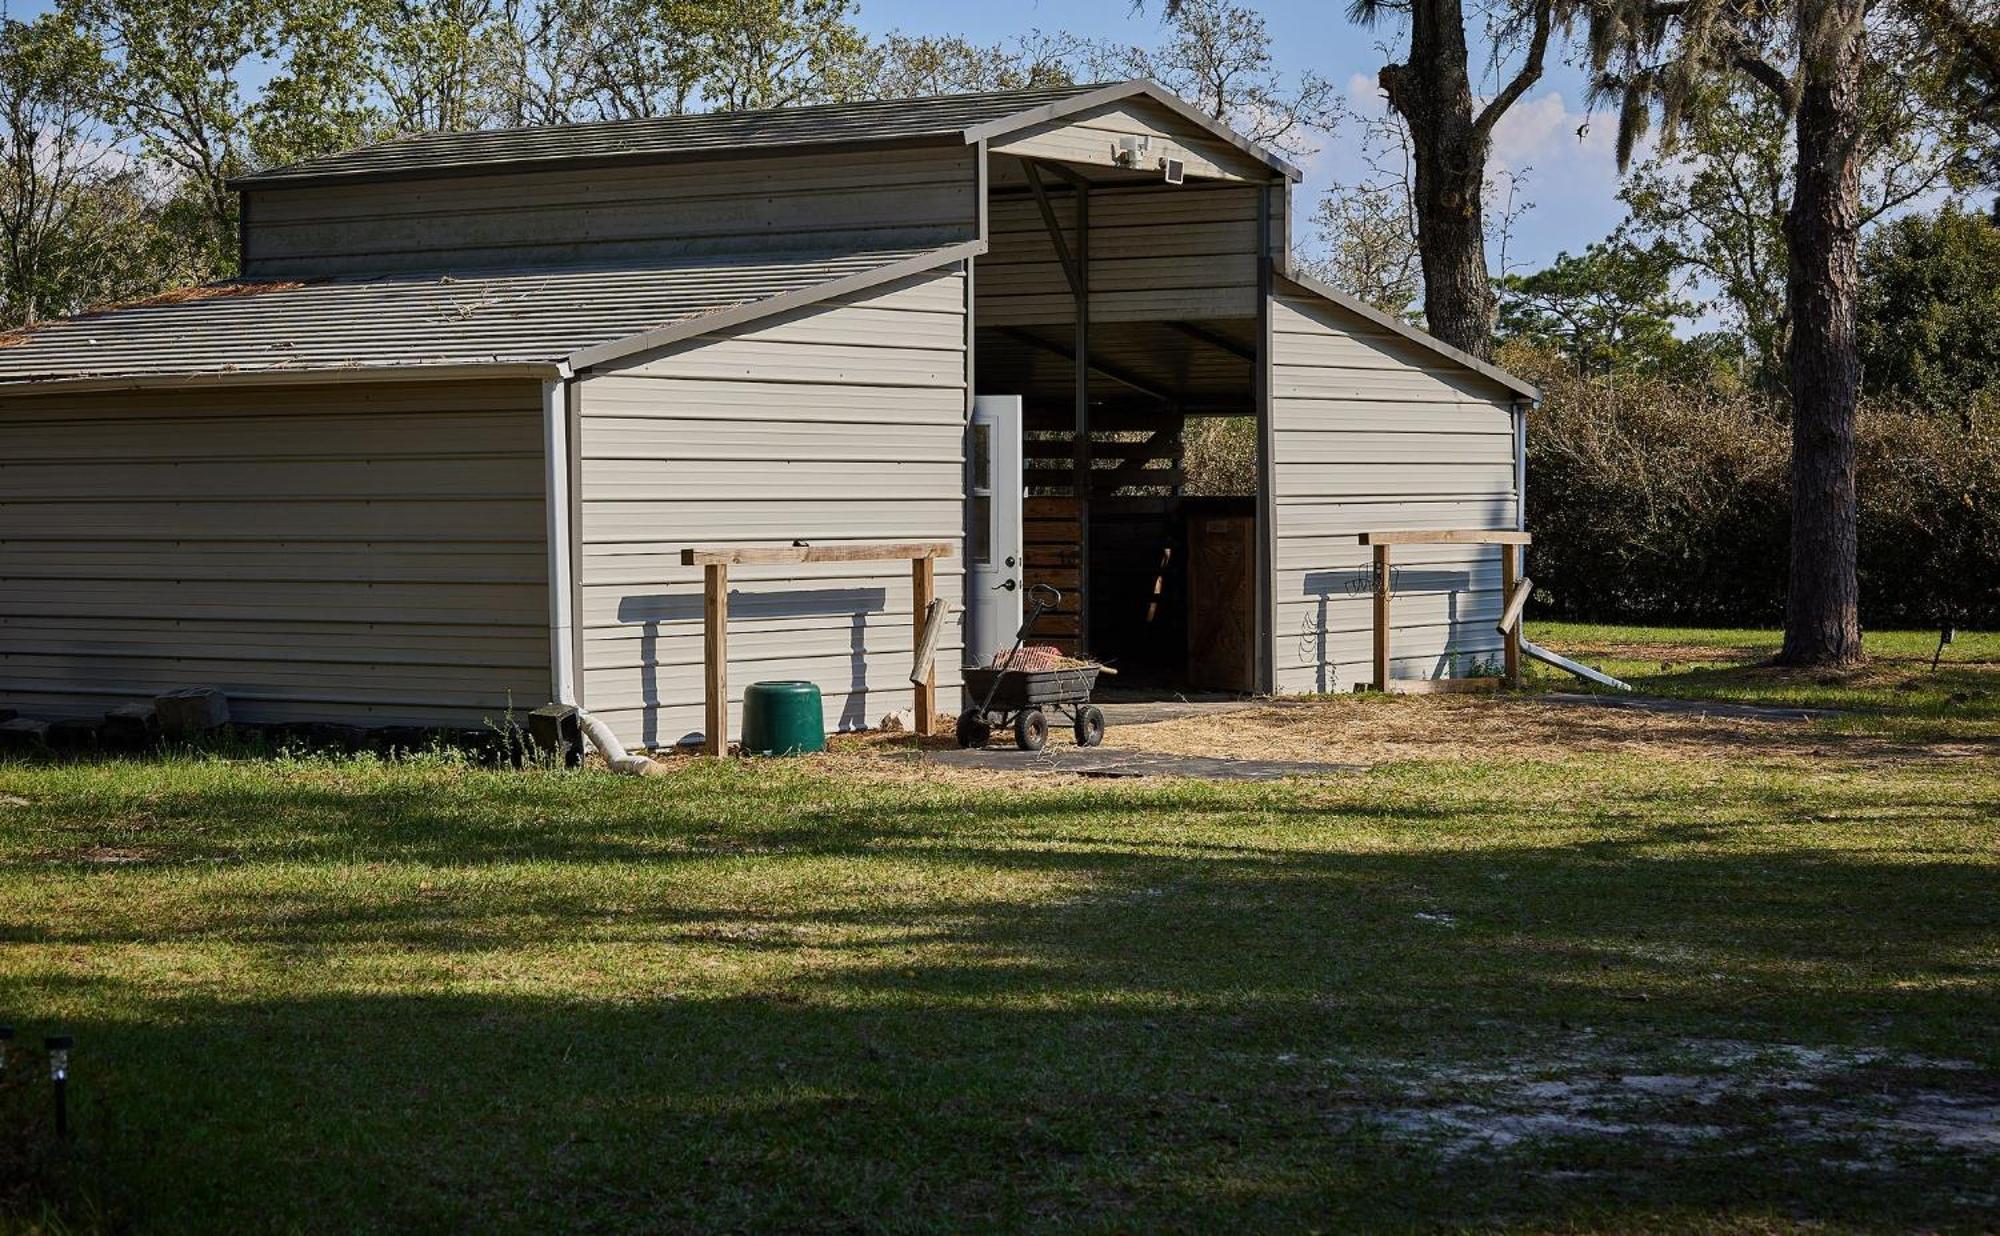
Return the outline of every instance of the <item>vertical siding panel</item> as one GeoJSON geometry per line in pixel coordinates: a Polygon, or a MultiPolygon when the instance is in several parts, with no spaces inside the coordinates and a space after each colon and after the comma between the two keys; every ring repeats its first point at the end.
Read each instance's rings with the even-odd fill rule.
{"type": "MultiPolygon", "coordinates": [[[[1377,529],[1513,528],[1517,511],[1510,394],[1282,279],[1273,302],[1273,394],[1277,612],[1275,688],[1288,692],[1346,691],[1372,680],[1372,566],[1356,534],[1377,529]]],[[[1493,627],[1502,607],[1497,551],[1491,547],[1421,546],[1396,549],[1391,671],[1398,677],[1458,676],[1500,657],[1502,640],[1493,627]]]]}
{"type": "Polygon", "coordinates": [[[530,382],[371,384],[17,396],[0,401],[0,704],[37,716],[88,715],[180,685],[213,685],[228,693],[237,719],[469,725],[544,701],[548,691],[546,573],[537,386],[530,382]]]}
{"type": "MultiPolygon", "coordinates": [[[[669,746],[702,728],[701,570],[679,565],[680,550],[694,545],[895,540],[962,540],[962,431],[966,412],[965,275],[955,267],[689,342],[580,381],[583,700],[629,744],[669,746]]],[[[909,705],[911,573],[906,562],[731,569],[730,682],[734,701],[752,681],[801,677],[821,686],[829,728],[856,730],[909,705]]],[[[956,556],[938,564],[938,594],[952,603],[955,618],[937,652],[943,686],[959,662],[962,565],[956,556]]]]}

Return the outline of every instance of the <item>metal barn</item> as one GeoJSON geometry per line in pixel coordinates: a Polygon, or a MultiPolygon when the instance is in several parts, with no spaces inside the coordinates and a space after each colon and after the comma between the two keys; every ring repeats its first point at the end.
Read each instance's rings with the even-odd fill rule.
{"type": "MultiPolygon", "coordinates": [[[[240,720],[462,726],[555,700],[584,705],[630,746],[667,746],[703,729],[703,568],[682,561],[695,548],[938,542],[936,588],[958,611],[1040,580],[1067,594],[1050,632],[1164,689],[1330,692],[1372,682],[1370,530],[1520,528],[1523,424],[1534,388],[1311,280],[1289,258],[1294,169],[1150,82],[409,138],[243,178],[243,278],[21,331],[0,346],[0,705],[42,717],[89,715],[181,685],[220,686],[240,720]],[[1205,418],[1234,418],[1255,458],[1242,496],[1186,495],[1183,436],[1205,418]]],[[[908,563],[839,560],[738,566],[728,578],[729,683],[800,677],[820,684],[831,726],[859,728],[908,703],[913,582],[908,563]]],[[[1480,547],[1440,543],[1399,550],[1393,675],[1452,679],[1500,656],[1501,572],[1480,547]]],[[[946,668],[991,652],[953,625],[939,651],[946,668]]]]}

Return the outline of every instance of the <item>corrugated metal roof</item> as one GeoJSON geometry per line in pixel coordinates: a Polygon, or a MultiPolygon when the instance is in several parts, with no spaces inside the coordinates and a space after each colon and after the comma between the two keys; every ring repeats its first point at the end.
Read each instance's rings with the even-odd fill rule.
{"type": "Polygon", "coordinates": [[[970,246],[824,255],[694,256],[663,263],[482,272],[474,276],[415,274],[304,283],[234,283],[42,325],[0,339],[0,383],[64,380],[388,369],[499,364],[556,364],[580,355],[595,364],[620,351],[609,346],[628,339],[652,348],[670,340],[676,326],[688,334],[788,307],[787,300],[838,284],[867,281],[957,260],[970,246]]]}
{"type": "Polygon", "coordinates": [[[953,136],[979,124],[1101,89],[1100,84],[641,119],[407,137],[256,173],[233,182],[248,188],[330,178],[436,173],[457,168],[706,153],[746,149],[953,136]]]}

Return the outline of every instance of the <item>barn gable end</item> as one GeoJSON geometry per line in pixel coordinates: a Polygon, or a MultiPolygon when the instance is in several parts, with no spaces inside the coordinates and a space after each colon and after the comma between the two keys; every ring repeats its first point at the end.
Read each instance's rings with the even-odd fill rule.
{"type": "MultiPolygon", "coordinates": [[[[680,566],[681,550],[698,546],[851,541],[961,541],[962,445],[966,398],[966,275],[955,265],[683,342],[583,375],[577,386],[581,701],[629,742],[668,746],[702,728],[702,581],[700,568],[680,566]]],[[[759,679],[809,679],[821,685],[829,728],[858,729],[909,705],[910,573],[901,563],[738,568],[731,574],[730,649],[734,690],[759,679]]],[[[938,595],[960,609],[961,560],[955,555],[938,563],[938,595]]],[[[939,665],[956,666],[960,641],[956,621],[940,646],[939,665]]]]}
{"type": "MultiPolygon", "coordinates": [[[[1515,528],[1521,512],[1516,464],[1516,422],[1525,393],[1439,353],[1436,348],[1306,282],[1279,279],[1271,308],[1275,573],[1274,686],[1285,692],[1342,692],[1373,681],[1373,574],[1369,549],[1358,544],[1358,534],[1377,530],[1515,528]]],[[[1459,677],[1500,658],[1503,640],[1494,627],[1504,605],[1497,558],[1489,548],[1441,545],[1403,548],[1396,558],[1392,673],[1399,678],[1459,677]]]]}

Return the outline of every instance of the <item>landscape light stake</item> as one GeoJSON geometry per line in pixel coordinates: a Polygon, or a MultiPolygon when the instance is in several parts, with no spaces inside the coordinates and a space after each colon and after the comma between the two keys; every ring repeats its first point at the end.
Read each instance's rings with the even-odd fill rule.
{"type": "Polygon", "coordinates": [[[0,1025],[0,1077],[4,1077],[7,1065],[7,1057],[11,1042],[15,1037],[15,1031],[13,1027],[8,1025],[0,1025]]]}
{"type": "Polygon", "coordinates": [[[70,1035],[49,1036],[45,1040],[53,1089],[56,1135],[60,1140],[67,1137],[66,1087],[70,1050],[74,1043],[70,1035]]]}
{"type": "Polygon", "coordinates": [[[1939,643],[1933,657],[1931,671],[1935,673],[1939,665],[1943,651],[1954,643],[1955,635],[1954,625],[1949,620],[1941,626],[1939,643]]]}

